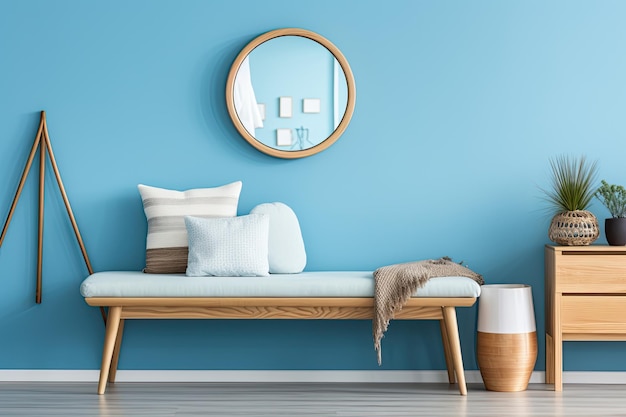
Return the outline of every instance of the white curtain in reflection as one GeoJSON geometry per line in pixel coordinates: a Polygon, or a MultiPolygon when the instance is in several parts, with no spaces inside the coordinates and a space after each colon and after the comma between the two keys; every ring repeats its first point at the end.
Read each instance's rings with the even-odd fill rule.
{"type": "Polygon", "coordinates": [[[338,59],[333,58],[333,130],[336,130],[338,126],[340,121],[339,108],[339,71],[340,65],[337,60],[338,59]]]}
{"type": "Polygon", "coordinates": [[[235,78],[234,89],[234,102],[235,108],[240,120],[247,131],[253,136],[255,136],[255,129],[263,127],[263,123],[252,84],[251,77],[250,66],[248,56],[242,62],[235,78]]]}

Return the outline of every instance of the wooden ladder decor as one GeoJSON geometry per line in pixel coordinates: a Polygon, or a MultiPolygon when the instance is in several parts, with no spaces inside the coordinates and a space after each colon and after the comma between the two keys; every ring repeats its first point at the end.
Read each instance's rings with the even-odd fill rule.
{"type": "Polygon", "coordinates": [[[44,201],[45,173],[45,168],[46,150],[48,155],[70,220],[83,256],[85,263],[90,274],[94,273],[68,199],[65,190],[52,149],[47,127],[45,111],[41,111],[40,121],[37,133],[10,209],[2,230],[0,237],[0,248],[3,242],[30,169],[38,149],[39,151],[39,195],[38,228],[38,246],[37,269],[36,303],[40,304],[42,300],[42,265],[43,243],[44,201]]]}

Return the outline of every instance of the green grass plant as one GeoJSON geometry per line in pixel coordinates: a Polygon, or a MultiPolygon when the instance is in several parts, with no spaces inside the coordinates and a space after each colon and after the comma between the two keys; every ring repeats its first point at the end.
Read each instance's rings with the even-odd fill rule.
{"type": "Polygon", "coordinates": [[[571,211],[584,210],[588,209],[596,192],[596,188],[595,184],[597,176],[597,161],[590,162],[583,156],[576,158],[566,155],[562,155],[550,159],[550,164],[552,177],[551,188],[542,190],[545,194],[546,199],[551,207],[557,213],[571,211]]]}

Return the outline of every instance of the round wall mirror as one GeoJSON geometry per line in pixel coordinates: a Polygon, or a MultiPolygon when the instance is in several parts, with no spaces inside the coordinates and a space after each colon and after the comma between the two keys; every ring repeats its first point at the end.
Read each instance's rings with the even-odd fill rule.
{"type": "Polygon", "coordinates": [[[354,112],[356,93],[354,77],[347,60],[335,45],[320,35],[310,31],[294,28],[286,28],[268,32],[256,38],[241,51],[233,63],[227,79],[226,98],[228,112],[236,128],[246,141],[262,152],[280,158],[301,158],[318,153],[332,145],[346,129],[354,112]]]}

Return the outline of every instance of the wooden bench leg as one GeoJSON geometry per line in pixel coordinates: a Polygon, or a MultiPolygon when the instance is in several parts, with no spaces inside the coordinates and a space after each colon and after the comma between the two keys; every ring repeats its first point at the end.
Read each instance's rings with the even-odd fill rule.
{"type": "Polygon", "coordinates": [[[439,320],[443,344],[446,367],[448,375],[448,379],[450,384],[454,384],[456,382],[454,369],[451,352],[449,340],[444,319],[439,320]]]}
{"type": "Polygon", "coordinates": [[[120,322],[116,338],[111,364],[111,369],[110,367],[108,382],[113,383],[115,382],[116,374],[118,366],[119,359],[124,326],[124,319],[121,319],[120,322]]]}
{"type": "Polygon", "coordinates": [[[108,315],[105,336],[99,382],[98,387],[98,394],[100,395],[104,394],[108,378],[117,337],[120,324],[122,307],[110,307],[108,315]]]}
{"type": "Polygon", "coordinates": [[[455,307],[451,306],[442,306],[446,330],[449,341],[449,344],[453,363],[457,381],[458,381],[459,389],[461,395],[467,395],[467,387],[466,387],[464,371],[458,327],[456,315],[455,307]]]}

